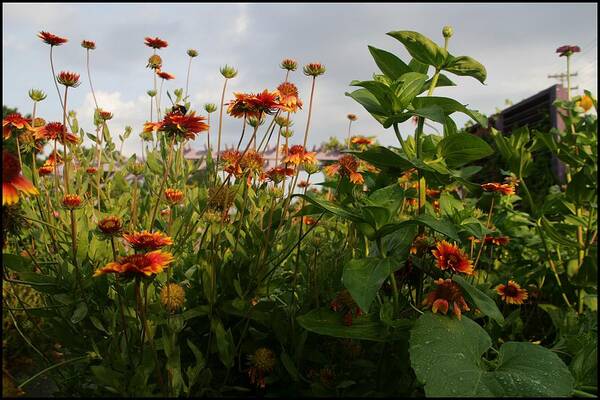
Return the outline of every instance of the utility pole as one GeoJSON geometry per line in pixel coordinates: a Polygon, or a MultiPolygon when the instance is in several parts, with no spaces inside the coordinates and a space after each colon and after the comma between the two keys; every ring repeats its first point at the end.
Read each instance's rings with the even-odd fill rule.
{"type": "MultiPolygon", "coordinates": [[[[561,74],[556,74],[548,75],[547,78],[555,79],[560,81],[561,86],[565,87],[565,82],[567,79],[567,74],[565,73],[559,73],[561,74]]],[[[579,74],[576,72],[570,74],[570,77],[575,77],[579,74]]],[[[574,86],[576,87],[571,87],[571,90],[577,90],[579,86],[574,86]]]]}

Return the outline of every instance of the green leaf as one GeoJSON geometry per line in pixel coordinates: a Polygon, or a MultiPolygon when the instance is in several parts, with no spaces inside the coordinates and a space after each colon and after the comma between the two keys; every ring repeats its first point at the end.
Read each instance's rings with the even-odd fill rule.
{"type": "Polygon", "coordinates": [[[444,158],[449,168],[458,168],[470,162],[475,161],[493,154],[493,149],[482,139],[474,135],[461,133],[448,136],[441,140],[438,145],[437,150],[438,155],[444,158]]]}
{"type": "Polygon", "coordinates": [[[74,324],[78,324],[80,322],[87,316],[88,312],[88,308],[85,302],[79,302],[71,318],[71,322],[74,324]]]}
{"type": "Polygon", "coordinates": [[[400,59],[393,54],[384,50],[376,48],[372,46],[368,46],[369,51],[371,54],[377,65],[382,72],[393,81],[397,79],[402,75],[412,70],[408,66],[400,59]]]}
{"type": "Polygon", "coordinates": [[[413,72],[417,72],[425,74],[427,74],[429,67],[429,65],[422,63],[419,61],[413,58],[409,63],[409,67],[413,72]]]}
{"type": "Polygon", "coordinates": [[[471,284],[460,275],[455,275],[451,278],[462,287],[471,299],[473,304],[485,315],[495,320],[502,326],[504,323],[504,318],[497,306],[494,300],[493,300],[483,292],[471,284]]]}
{"type": "Polygon", "coordinates": [[[381,229],[382,234],[388,234],[409,225],[424,225],[440,233],[457,242],[461,241],[453,224],[444,219],[439,220],[428,214],[421,214],[413,219],[394,224],[388,224],[381,229]]]}
{"type": "Polygon", "coordinates": [[[553,352],[541,346],[525,342],[507,342],[500,348],[497,360],[493,362],[482,359],[482,355],[491,347],[491,340],[484,329],[468,318],[463,316],[462,320],[434,314],[427,312],[420,317],[411,331],[409,348],[411,363],[418,380],[424,384],[425,396],[430,397],[563,397],[571,395],[573,387],[573,377],[561,359],[553,352]]]}
{"type": "Polygon", "coordinates": [[[420,62],[429,65],[431,65],[440,70],[445,63],[448,57],[448,52],[420,33],[412,31],[393,31],[386,34],[400,41],[404,45],[411,56],[420,62]]]}
{"type": "Polygon", "coordinates": [[[394,102],[394,97],[392,92],[390,88],[384,84],[380,82],[374,81],[362,81],[354,80],[349,84],[352,86],[357,86],[362,87],[367,90],[372,94],[383,111],[387,114],[391,112],[392,103],[394,102]]]}
{"type": "Polygon", "coordinates": [[[5,267],[17,272],[31,272],[31,260],[21,256],[12,254],[2,253],[2,265],[5,267]]]}
{"type": "MultiPolygon", "coordinates": [[[[455,100],[446,97],[430,96],[423,96],[421,97],[416,97],[412,103],[415,109],[419,109],[428,108],[433,106],[437,106],[443,109],[445,114],[448,115],[456,112],[460,112],[465,114],[484,127],[488,125],[486,117],[477,111],[469,109],[464,105],[455,100]]],[[[443,119],[440,123],[445,123],[443,119]]]]}
{"type": "Polygon", "coordinates": [[[395,94],[397,97],[397,109],[393,109],[396,113],[406,108],[419,93],[421,93],[423,86],[427,78],[427,75],[414,72],[410,72],[401,76],[400,79],[403,82],[401,86],[396,89],[395,94]]]}
{"type": "Polygon", "coordinates": [[[393,168],[403,170],[412,168],[413,166],[408,159],[386,147],[381,146],[377,146],[368,149],[368,150],[360,152],[351,152],[356,156],[370,163],[379,168],[393,168]]]}
{"type": "Polygon", "coordinates": [[[478,80],[482,83],[486,80],[487,74],[485,67],[480,63],[471,57],[465,56],[454,57],[450,56],[450,59],[443,68],[445,70],[461,76],[470,76],[478,80]]]}
{"type": "Polygon", "coordinates": [[[412,325],[412,321],[408,320],[399,320],[397,331],[389,331],[386,325],[377,320],[374,314],[365,315],[354,318],[351,326],[345,326],[342,321],[342,315],[326,308],[320,308],[311,311],[304,315],[297,317],[298,322],[304,329],[322,335],[342,338],[375,341],[380,342],[397,339],[401,338],[401,333],[412,325]]]}
{"type": "Polygon", "coordinates": [[[346,92],[345,95],[351,97],[365,108],[378,122],[383,123],[386,117],[386,113],[384,109],[375,96],[366,89],[359,89],[350,93],[346,92]]]}
{"type": "Polygon", "coordinates": [[[323,210],[340,217],[351,221],[358,222],[365,222],[357,213],[339,206],[335,203],[316,197],[311,194],[297,194],[296,196],[302,197],[311,203],[323,210]]]}
{"type": "MultiPolygon", "coordinates": [[[[457,85],[448,78],[448,77],[443,74],[439,74],[437,83],[436,84],[436,88],[439,87],[446,87],[455,86],[457,85]]],[[[431,85],[433,81],[433,77],[432,79],[427,80],[423,86],[421,90],[421,94],[422,93],[429,90],[431,85]]]]}
{"type": "Polygon", "coordinates": [[[371,305],[385,279],[402,266],[401,260],[394,258],[364,258],[350,260],[344,267],[342,278],[342,283],[348,290],[357,304],[363,311],[368,313],[371,305]]]}
{"type": "Polygon", "coordinates": [[[233,338],[230,328],[226,332],[221,321],[217,320],[211,320],[211,327],[214,334],[215,334],[219,358],[224,365],[229,368],[234,365],[235,351],[235,346],[233,342],[233,338]]]}
{"type": "Polygon", "coordinates": [[[298,371],[293,361],[289,355],[284,351],[283,351],[280,356],[282,363],[294,381],[297,382],[300,380],[299,376],[300,376],[298,371]]]}
{"type": "Polygon", "coordinates": [[[559,233],[550,221],[545,217],[541,217],[539,220],[540,225],[544,233],[553,241],[559,244],[570,247],[574,248],[578,247],[578,243],[574,240],[569,239],[568,237],[563,234],[559,233]]]}

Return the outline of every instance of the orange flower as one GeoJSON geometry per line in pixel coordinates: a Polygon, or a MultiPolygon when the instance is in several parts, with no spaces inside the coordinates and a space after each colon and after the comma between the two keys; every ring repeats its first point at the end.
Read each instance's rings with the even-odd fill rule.
{"type": "Polygon", "coordinates": [[[158,70],[156,72],[159,77],[165,80],[170,80],[175,79],[175,76],[169,73],[158,70]]]}
{"type": "Polygon", "coordinates": [[[42,31],[38,33],[38,37],[44,41],[46,43],[51,45],[52,46],[58,46],[63,44],[69,41],[65,38],[60,37],[51,33],[43,31],[42,31]]]}
{"type": "Polygon", "coordinates": [[[47,124],[43,127],[36,131],[35,135],[36,139],[54,140],[58,140],[61,144],[68,143],[75,144],[79,144],[79,138],[72,134],[66,132],[66,129],[62,123],[58,122],[52,122],[47,124]]]}
{"type": "Polygon", "coordinates": [[[264,91],[253,96],[250,101],[253,105],[254,110],[256,111],[259,116],[263,113],[268,114],[272,114],[279,109],[283,108],[282,107],[279,102],[280,94],[278,91],[272,92],[266,89],[264,91]]]}
{"type": "Polygon", "coordinates": [[[162,120],[157,122],[146,122],[144,125],[143,132],[145,133],[150,132],[155,133],[158,131],[162,130],[163,126],[162,120]]]}
{"type": "Polygon", "coordinates": [[[264,165],[264,160],[261,154],[254,150],[248,150],[243,156],[240,161],[239,164],[243,171],[248,171],[253,173],[257,173],[261,172],[264,165]]]}
{"type": "Polygon", "coordinates": [[[332,176],[339,173],[342,176],[348,176],[352,183],[361,185],[364,183],[364,179],[361,173],[358,172],[359,160],[355,157],[351,155],[344,155],[335,163],[324,168],[325,175],[332,176]]]}
{"type": "Polygon", "coordinates": [[[401,183],[405,183],[409,181],[412,177],[413,174],[417,172],[417,169],[415,168],[410,168],[410,169],[404,172],[399,179],[399,180],[401,183]]]}
{"type": "Polygon", "coordinates": [[[298,97],[298,88],[292,83],[284,82],[277,87],[277,91],[280,96],[280,104],[283,111],[291,112],[295,113],[298,109],[302,109],[302,101],[298,97]]]}
{"type": "Polygon", "coordinates": [[[3,176],[2,187],[2,193],[3,205],[10,205],[18,203],[19,199],[19,191],[23,192],[30,195],[37,195],[38,191],[31,182],[21,175],[21,169],[18,159],[6,150],[2,154],[2,172],[3,176]]]}
{"type": "Polygon", "coordinates": [[[131,234],[124,234],[123,237],[129,244],[132,247],[136,250],[155,250],[167,245],[171,245],[173,243],[171,238],[165,235],[159,231],[157,232],[150,232],[145,230],[141,232],[135,232],[131,234]]]}
{"type": "Polygon", "coordinates": [[[367,146],[373,144],[374,141],[373,140],[363,136],[354,136],[353,138],[352,136],[351,142],[352,144],[356,144],[360,146],[367,146]]]}
{"type": "Polygon", "coordinates": [[[586,112],[590,110],[593,106],[594,105],[593,102],[592,98],[586,95],[583,95],[580,100],[580,101],[577,102],[577,105],[581,107],[586,112]]]}
{"type": "Polygon", "coordinates": [[[33,130],[30,124],[32,119],[25,118],[19,113],[14,113],[8,115],[4,118],[2,123],[3,127],[3,137],[5,141],[10,138],[12,130],[19,130],[24,129],[33,130]]]}
{"type": "Polygon", "coordinates": [[[123,257],[117,262],[112,262],[103,267],[96,270],[93,276],[95,277],[110,273],[124,274],[129,277],[134,276],[151,276],[163,272],[174,259],[170,253],[157,250],[143,254],[135,254],[123,257]]]}
{"type": "Polygon", "coordinates": [[[527,290],[521,288],[519,284],[510,279],[506,285],[501,284],[496,287],[496,291],[507,304],[515,304],[519,305],[524,303],[528,296],[527,290]]]}
{"type": "Polygon", "coordinates": [[[81,42],[81,46],[86,49],[90,50],[94,50],[96,47],[96,45],[94,41],[84,40],[81,42]]]}
{"type": "Polygon", "coordinates": [[[224,150],[221,155],[221,159],[223,166],[224,171],[237,177],[242,174],[242,170],[240,166],[241,154],[238,150],[224,150]]]}
{"type": "Polygon", "coordinates": [[[314,152],[307,152],[303,145],[293,145],[288,151],[287,157],[282,161],[285,163],[291,163],[297,165],[304,163],[311,164],[317,164],[316,153],[314,152]]]}
{"type": "Polygon", "coordinates": [[[313,217],[309,216],[303,216],[302,218],[303,224],[308,225],[313,225],[317,222],[316,221],[313,217]]]}
{"type": "Polygon", "coordinates": [[[57,76],[56,78],[58,82],[59,83],[65,86],[70,87],[76,87],[80,85],[80,75],[76,73],[72,72],[65,71],[61,71],[57,76]]]}
{"type": "Polygon", "coordinates": [[[110,216],[103,219],[98,222],[98,229],[103,233],[107,235],[116,235],[121,233],[122,227],[122,222],[120,218],[116,216],[110,216]]]}
{"type": "Polygon", "coordinates": [[[145,45],[152,48],[157,49],[163,48],[168,46],[168,42],[157,37],[154,38],[150,37],[146,37],[145,40],[145,45]]]}
{"type": "Polygon", "coordinates": [[[183,201],[184,193],[176,189],[168,188],[166,189],[165,190],[165,196],[168,202],[172,204],[175,204],[180,203],[183,201]]]}
{"type": "Polygon", "coordinates": [[[441,208],[439,200],[434,200],[432,201],[432,205],[433,207],[435,212],[440,212],[441,208]]]}
{"type": "Polygon", "coordinates": [[[46,164],[50,166],[61,165],[62,163],[62,158],[59,153],[53,151],[49,156],[45,164],[46,166],[46,164]]]}
{"type": "Polygon", "coordinates": [[[446,315],[451,305],[454,314],[460,320],[462,316],[462,311],[469,311],[470,309],[463,296],[460,286],[450,279],[441,279],[441,278],[433,282],[438,286],[434,291],[430,292],[422,304],[431,308],[433,313],[437,313],[439,311],[445,315],[446,315]]]}
{"type": "Polygon", "coordinates": [[[38,169],[38,174],[41,176],[45,176],[51,174],[53,171],[54,170],[53,165],[47,164],[49,163],[43,163],[45,164],[38,169]]]}
{"type": "Polygon", "coordinates": [[[350,121],[355,121],[359,118],[354,114],[348,114],[347,117],[350,121]]]}
{"type": "Polygon", "coordinates": [[[441,194],[441,190],[438,190],[430,188],[426,188],[426,194],[428,197],[435,198],[439,198],[440,194],[441,194]]]}
{"type": "Polygon", "coordinates": [[[449,269],[457,273],[464,273],[469,275],[473,274],[473,267],[472,263],[464,252],[455,244],[451,244],[443,240],[437,243],[436,248],[432,253],[437,261],[437,266],[442,270],[449,269]]]}
{"type": "Polygon", "coordinates": [[[284,177],[285,176],[293,176],[294,174],[294,169],[290,168],[280,167],[275,167],[266,172],[266,174],[267,178],[274,182],[279,183],[284,177]]]}
{"type": "Polygon", "coordinates": [[[62,203],[65,208],[70,209],[74,209],[79,208],[82,204],[83,200],[82,199],[79,195],[73,194],[65,194],[63,198],[62,203]]]}
{"type": "Polygon", "coordinates": [[[481,185],[481,187],[484,191],[493,192],[498,192],[503,194],[504,195],[511,195],[515,193],[515,189],[513,185],[508,184],[504,184],[493,182],[495,183],[486,183],[481,185]]]}
{"type": "Polygon", "coordinates": [[[86,168],[86,173],[90,174],[91,175],[95,174],[98,170],[97,168],[92,166],[93,167],[90,167],[86,168]]]}
{"type": "Polygon", "coordinates": [[[415,198],[406,198],[406,202],[408,206],[413,207],[417,207],[418,205],[418,200],[415,198]]]}
{"type": "Polygon", "coordinates": [[[228,106],[227,113],[231,116],[235,118],[241,118],[245,116],[256,116],[257,114],[252,101],[253,95],[244,93],[234,93],[235,99],[227,103],[228,106]]]}
{"type": "Polygon", "coordinates": [[[509,237],[501,236],[494,236],[486,235],[485,238],[485,243],[491,243],[494,245],[499,246],[503,246],[509,243],[510,239],[509,237]]]}
{"type": "Polygon", "coordinates": [[[180,135],[188,139],[193,140],[197,134],[208,130],[209,126],[205,123],[206,117],[200,116],[195,116],[195,112],[192,112],[188,115],[183,115],[177,111],[172,111],[165,116],[159,127],[153,125],[151,130],[158,129],[172,135],[180,135]]]}

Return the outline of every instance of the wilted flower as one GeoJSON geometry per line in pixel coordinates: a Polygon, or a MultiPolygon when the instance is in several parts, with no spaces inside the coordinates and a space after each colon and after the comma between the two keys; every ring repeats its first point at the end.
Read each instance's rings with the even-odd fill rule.
{"type": "Polygon", "coordinates": [[[432,239],[423,234],[415,237],[411,246],[409,252],[414,255],[421,256],[428,250],[429,250],[432,244],[432,239]]]}
{"type": "Polygon", "coordinates": [[[347,115],[347,118],[351,121],[355,121],[359,118],[354,114],[351,114],[351,113],[347,115]]]}
{"type": "Polygon", "coordinates": [[[86,40],[84,40],[81,42],[81,46],[86,49],[90,50],[94,50],[96,47],[95,42],[86,40]]]}
{"type": "Polygon", "coordinates": [[[46,43],[51,45],[52,46],[58,46],[63,44],[69,41],[65,38],[60,37],[51,33],[43,31],[41,31],[38,35],[38,37],[44,41],[46,43]]]}
{"type": "Polygon", "coordinates": [[[70,209],[70,210],[79,208],[82,204],[83,202],[82,198],[78,195],[74,194],[65,194],[62,200],[62,204],[65,208],[70,209]]]}
{"type": "Polygon", "coordinates": [[[217,106],[213,103],[206,103],[204,106],[205,111],[210,114],[211,113],[215,112],[217,110],[217,106]]]}
{"type": "Polygon", "coordinates": [[[251,366],[248,370],[248,373],[251,383],[256,385],[261,388],[266,388],[265,375],[272,371],[276,363],[276,358],[274,353],[269,348],[261,347],[254,352],[254,354],[248,357],[249,362],[251,366]]]}
{"type": "Polygon", "coordinates": [[[6,150],[4,150],[2,154],[2,174],[3,178],[2,183],[2,205],[10,205],[18,203],[19,199],[19,192],[22,192],[28,195],[37,195],[38,191],[29,180],[26,179],[21,173],[21,169],[18,159],[6,150]]]}
{"type": "Polygon", "coordinates": [[[193,49],[188,49],[187,52],[188,56],[192,58],[194,58],[198,56],[198,54],[197,50],[193,49]]]}
{"type": "Polygon", "coordinates": [[[93,276],[95,277],[103,275],[107,273],[112,273],[123,274],[128,277],[139,276],[151,276],[163,272],[174,259],[170,253],[157,250],[143,254],[134,254],[120,258],[118,262],[112,262],[103,267],[96,270],[93,276]]]}
{"type": "Polygon", "coordinates": [[[443,240],[438,242],[435,250],[431,250],[436,260],[438,268],[442,270],[449,269],[456,273],[464,273],[469,275],[473,274],[473,266],[467,255],[455,244],[451,244],[443,240]]]}
{"type": "Polygon", "coordinates": [[[325,68],[322,64],[318,63],[310,63],[306,65],[305,65],[303,69],[305,75],[315,77],[324,74],[326,69],[325,68]]]}
{"type": "Polygon", "coordinates": [[[156,72],[159,77],[165,80],[170,80],[175,79],[175,76],[169,73],[158,70],[156,72]]]}
{"type": "Polygon", "coordinates": [[[174,283],[169,283],[163,287],[160,293],[160,298],[161,302],[166,309],[170,312],[174,312],[182,308],[185,302],[185,292],[183,288],[179,285],[174,283]]]}
{"type": "Polygon", "coordinates": [[[241,159],[239,163],[242,170],[244,172],[248,171],[252,173],[258,173],[262,171],[264,164],[264,159],[260,153],[254,150],[248,150],[241,159]]]}
{"type": "Polygon", "coordinates": [[[523,304],[524,300],[528,298],[527,290],[521,288],[519,284],[512,280],[509,280],[507,284],[501,284],[496,287],[496,291],[507,304],[523,304]]]}
{"type": "Polygon", "coordinates": [[[80,75],[76,73],[67,71],[62,71],[57,75],[57,79],[58,83],[62,84],[65,86],[74,88],[80,85],[80,80],[79,82],[80,75]]]}
{"type": "Polygon", "coordinates": [[[335,163],[324,167],[324,171],[327,176],[333,176],[337,174],[348,177],[352,183],[361,185],[364,183],[364,179],[361,173],[358,172],[359,162],[355,156],[351,155],[344,155],[335,163]]]}
{"type": "Polygon", "coordinates": [[[240,166],[241,154],[238,150],[226,150],[221,153],[220,158],[223,165],[223,170],[228,173],[233,175],[238,176],[243,172],[240,166]]]}
{"type": "Polygon", "coordinates": [[[136,250],[155,250],[173,243],[171,238],[165,235],[159,231],[155,232],[151,232],[144,230],[145,231],[130,233],[132,234],[124,234],[123,237],[126,240],[130,246],[136,250]]]}
{"type": "Polygon", "coordinates": [[[422,304],[431,308],[433,313],[437,313],[439,311],[445,315],[446,315],[451,306],[453,312],[457,317],[460,320],[462,316],[462,311],[469,311],[470,309],[463,296],[460,286],[450,279],[441,279],[441,278],[433,282],[438,286],[434,291],[430,292],[422,304]]]}
{"type": "Polygon", "coordinates": [[[250,115],[255,115],[256,113],[253,102],[251,101],[253,96],[252,94],[240,93],[234,93],[235,99],[227,103],[228,106],[227,113],[231,116],[235,118],[241,118],[250,115]]]}
{"type": "Polygon", "coordinates": [[[231,79],[235,77],[236,76],[238,72],[233,67],[226,65],[220,68],[220,70],[221,74],[227,79],[231,79]]]}
{"type": "Polygon", "coordinates": [[[147,67],[152,69],[159,70],[162,68],[162,59],[158,54],[154,54],[150,56],[148,60],[147,67]]]}
{"type": "Polygon", "coordinates": [[[145,45],[152,48],[157,49],[163,48],[168,46],[168,42],[165,41],[157,37],[153,38],[149,37],[145,37],[145,45]]]}
{"type": "Polygon", "coordinates": [[[108,235],[119,235],[122,230],[122,222],[120,218],[116,216],[110,216],[103,219],[98,222],[98,228],[103,234],[108,235]]]}
{"type": "Polygon", "coordinates": [[[36,102],[39,102],[44,100],[48,96],[41,90],[36,89],[32,89],[29,91],[29,95],[30,99],[36,102]]]}
{"type": "Polygon", "coordinates": [[[170,188],[166,188],[168,189],[165,189],[165,197],[169,203],[174,204],[182,203],[184,195],[181,191],[174,189],[170,188]]]}
{"type": "Polygon", "coordinates": [[[556,53],[560,53],[559,54],[560,57],[565,56],[569,56],[573,54],[581,51],[580,46],[564,45],[558,48],[557,47],[556,53]]]}
{"type": "Polygon", "coordinates": [[[292,59],[285,59],[281,62],[280,67],[283,69],[290,71],[294,71],[297,69],[297,65],[298,65],[296,61],[292,59]]]}

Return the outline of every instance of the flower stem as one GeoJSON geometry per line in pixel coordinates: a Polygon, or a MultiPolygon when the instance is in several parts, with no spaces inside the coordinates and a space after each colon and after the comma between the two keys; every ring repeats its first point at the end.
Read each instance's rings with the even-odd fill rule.
{"type": "MultiPolygon", "coordinates": [[[[217,161],[216,165],[219,165],[220,158],[221,144],[222,122],[223,113],[224,99],[228,80],[229,79],[225,78],[220,105],[219,124],[217,142],[217,161]]],[[[215,174],[215,184],[216,182],[217,174],[215,174]]]]}
{"type": "Polygon", "coordinates": [[[310,98],[309,103],[309,108],[306,127],[303,144],[303,147],[307,148],[306,147],[308,136],[312,112],[312,108],[314,93],[316,78],[314,75],[312,81],[310,98]]]}

